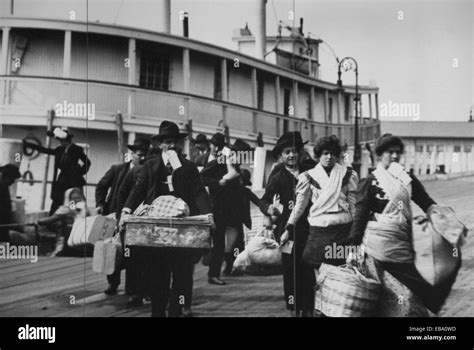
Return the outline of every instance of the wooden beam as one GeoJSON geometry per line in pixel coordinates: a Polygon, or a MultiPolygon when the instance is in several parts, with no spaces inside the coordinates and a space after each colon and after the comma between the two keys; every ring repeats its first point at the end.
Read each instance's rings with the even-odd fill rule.
{"type": "MultiPolygon", "coordinates": [[[[46,161],[44,170],[42,183],[41,200],[41,210],[45,209],[46,192],[47,184],[47,180],[49,169],[49,165],[50,155],[46,153],[46,161]]],[[[48,111],[47,120],[47,131],[50,130],[52,131],[55,114],[54,110],[50,110],[48,111]]],[[[50,136],[46,136],[45,147],[50,149],[51,145],[51,138],[50,136]]],[[[53,183],[54,181],[56,179],[53,179],[53,183]]]]}

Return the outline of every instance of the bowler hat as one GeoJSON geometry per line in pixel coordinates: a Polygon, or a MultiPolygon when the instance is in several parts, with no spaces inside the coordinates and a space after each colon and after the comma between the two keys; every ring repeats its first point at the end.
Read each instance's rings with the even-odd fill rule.
{"type": "Polygon", "coordinates": [[[225,145],[225,138],[224,134],[220,133],[216,133],[211,137],[210,142],[211,143],[217,147],[218,149],[222,149],[225,145]]]}
{"type": "Polygon", "coordinates": [[[195,140],[195,143],[203,143],[207,144],[209,142],[206,136],[207,135],[202,134],[198,134],[195,140]]]}
{"type": "Polygon", "coordinates": [[[294,131],[292,132],[287,132],[280,137],[277,142],[272,151],[273,156],[276,158],[281,154],[282,150],[286,147],[295,147],[298,151],[302,149],[303,147],[308,141],[304,142],[302,141],[302,137],[299,131],[294,131]]]}
{"type": "Polygon", "coordinates": [[[183,138],[187,136],[187,134],[185,133],[180,133],[178,125],[173,122],[164,120],[160,125],[159,128],[159,133],[152,138],[156,139],[161,142],[163,139],[168,138],[183,138]]]}
{"type": "Polygon", "coordinates": [[[136,138],[133,144],[134,145],[127,145],[127,148],[134,152],[141,150],[145,152],[145,153],[148,152],[150,146],[150,142],[147,138],[139,137],[137,138],[136,138]]]}

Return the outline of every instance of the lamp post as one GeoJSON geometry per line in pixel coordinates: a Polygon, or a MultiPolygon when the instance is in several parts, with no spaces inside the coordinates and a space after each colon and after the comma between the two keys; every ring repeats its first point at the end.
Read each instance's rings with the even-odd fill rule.
{"type": "Polygon", "coordinates": [[[342,90],[341,69],[342,66],[346,72],[353,69],[355,73],[355,96],[354,100],[355,104],[354,140],[354,156],[352,165],[355,171],[360,175],[361,161],[361,151],[359,143],[359,128],[358,123],[359,105],[358,82],[358,66],[357,62],[354,58],[350,57],[346,57],[339,61],[338,68],[338,79],[337,84],[340,90],[341,88],[342,90]]]}

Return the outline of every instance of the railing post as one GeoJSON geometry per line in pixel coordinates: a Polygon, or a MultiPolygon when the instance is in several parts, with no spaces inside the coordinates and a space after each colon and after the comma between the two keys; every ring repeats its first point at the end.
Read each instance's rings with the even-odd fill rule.
{"type": "MultiPolygon", "coordinates": [[[[45,206],[46,192],[47,184],[47,180],[49,169],[49,163],[50,155],[46,154],[46,160],[43,177],[42,183],[41,200],[41,210],[44,210],[45,206]]],[[[48,111],[47,120],[47,130],[52,130],[55,114],[54,110],[50,110],[48,111]]],[[[46,140],[45,145],[46,148],[50,148],[51,144],[51,138],[50,136],[46,136],[46,140]]],[[[53,179],[53,183],[54,181],[56,179],[53,179]]]]}

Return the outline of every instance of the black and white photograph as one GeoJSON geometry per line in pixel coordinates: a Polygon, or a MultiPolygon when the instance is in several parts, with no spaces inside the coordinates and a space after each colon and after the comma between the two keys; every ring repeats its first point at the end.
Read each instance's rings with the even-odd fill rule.
{"type": "MultiPolygon", "coordinates": [[[[394,318],[407,321],[399,335],[408,345],[435,342],[453,347],[457,340],[456,319],[474,317],[474,131],[474,0],[1,0],[0,13],[0,318],[51,319],[59,323],[70,318],[189,318],[195,325],[206,318],[238,319],[271,318],[282,319],[309,318],[321,325],[332,318],[368,319],[381,324],[394,318]],[[455,320],[436,327],[433,320],[455,320]],[[424,318],[426,324],[414,323],[413,318],[424,318]]],[[[35,327],[31,322],[20,327],[15,335],[20,342],[42,339],[44,343],[59,341],[53,327],[35,327]]]]}

